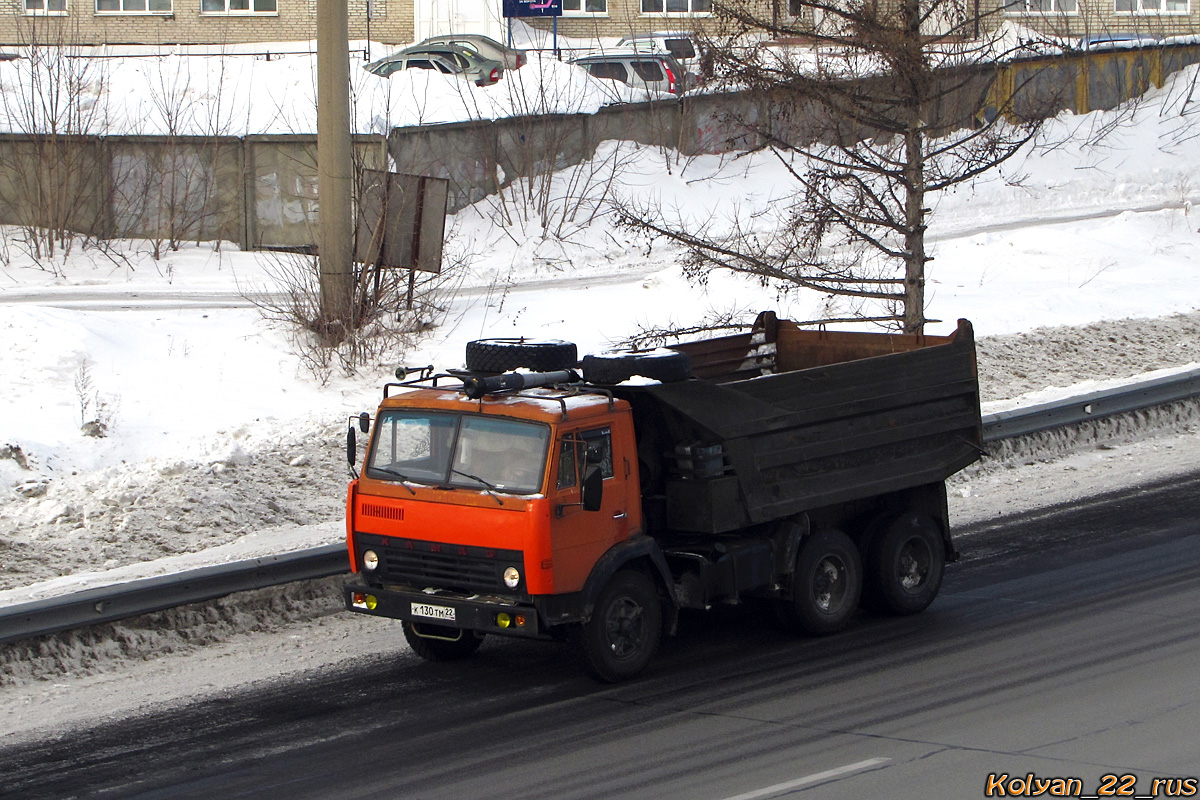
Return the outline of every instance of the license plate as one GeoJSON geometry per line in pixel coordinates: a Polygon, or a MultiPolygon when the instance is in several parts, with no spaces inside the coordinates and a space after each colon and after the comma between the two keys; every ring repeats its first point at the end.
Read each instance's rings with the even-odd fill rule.
{"type": "Polygon", "coordinates": [[[435,605],[415,603],[411,603],[411,615],[416,616],[439,620],[452,622],[456,620],[455,609],[450,607],[435,605]]]}

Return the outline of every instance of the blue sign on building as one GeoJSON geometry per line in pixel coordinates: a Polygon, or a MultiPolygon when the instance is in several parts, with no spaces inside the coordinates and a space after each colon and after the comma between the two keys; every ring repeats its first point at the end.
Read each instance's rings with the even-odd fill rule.
{"type": "Polygon", "coordinates": [[[562,16],[562,0],[503,0],[503,16],[507,18],[550,17],[557,17],[562,16]]]}

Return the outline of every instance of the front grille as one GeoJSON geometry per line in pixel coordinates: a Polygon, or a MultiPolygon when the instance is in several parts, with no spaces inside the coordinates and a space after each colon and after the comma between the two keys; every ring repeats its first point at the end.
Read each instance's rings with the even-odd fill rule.
{"type": "Polygon", "coordinates": [[[377,579],[386,584],[401,584],[419,588],[428,588],[507,593],[524,591],[524,570],[523,553],[518,550],[506,550],[365,535],[359,534],[357,538],[360,544],[375,550],[380,557],[380,566],[376,573],[377,579]],[[517,567],[522,573],[521,585],[515,590],[507,588],[503,581],[503,571],[508,566],[517,567]]]}

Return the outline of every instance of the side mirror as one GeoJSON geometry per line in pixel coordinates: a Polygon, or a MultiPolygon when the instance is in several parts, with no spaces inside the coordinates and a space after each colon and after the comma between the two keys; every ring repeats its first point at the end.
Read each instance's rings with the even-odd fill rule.
{"type": "Polygon", "coordinates": [[[357,462],[356,448],[356,433],[353,426],[348,427],[346,442],[346,454],[348,462],[352,470],[355,466],[357,462]]]}
{"type": "Polygon", "coordinates": [[[591,470],[585,478],[582,487],[582,506],[585,511],[599,511],[602,505],[603,491],[603,476],[599,467],[591,470]]]}
{"type": "Polygon", "coordinates": [[[370,424],[370,415],[366,412],[361,412],[358,417],[359,429],[363,434],[367,434],[369,432],[370,424]]]}

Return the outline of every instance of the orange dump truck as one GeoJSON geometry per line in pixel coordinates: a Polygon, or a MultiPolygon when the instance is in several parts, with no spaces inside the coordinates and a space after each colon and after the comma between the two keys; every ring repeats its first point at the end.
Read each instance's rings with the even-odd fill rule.
{"type": "Polygon", "coordinates": [[[810,331],[765,311],[749,333],[676,345],[661,351],[577,357],[574,345],[560,341],[482,340],[468,344],[465,370],[435,374],[432,368],[388,386],[372,423],[366,413],[352,420],[347,446],[352,469],[357,463],[356,427],[370,434],[359,476],[349,484],[346,535],[354,578],[343,590],[348,610],[399,620],[415,653],[434,661],[468,657],[488,634],[572,642],[595,677],[609,682],[630,678],[647,667],[663,634],[674,634],[679,612],[764,597],[786,627],[811,635],[831,634],[847,626],[861,605],[889,614],[919,613],[937,597],[945,563],[957,556],[950,537],[944,479],[980,457],[981,431],[973,333],[965,319],[949,337],[810,331]]]}

